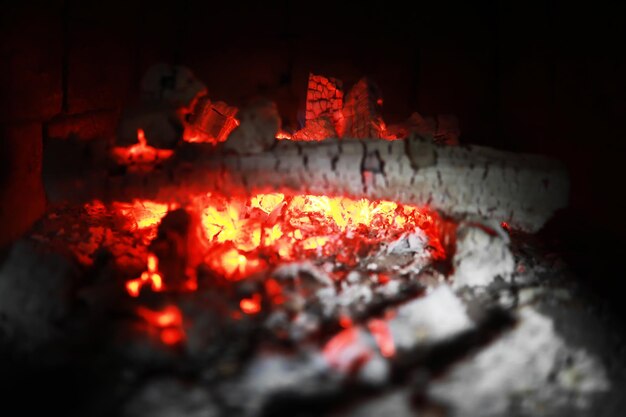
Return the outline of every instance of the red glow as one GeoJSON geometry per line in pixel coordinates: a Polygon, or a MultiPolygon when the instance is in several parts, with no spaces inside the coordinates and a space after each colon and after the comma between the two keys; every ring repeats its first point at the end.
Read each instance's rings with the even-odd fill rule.
{"type": "Polygon", "coordinates": [[[150,253],[147,259],[147,270],[142,273],[140,277],[129,281],[126,284],[126,291],[133,297],[138,297],[141,289],[145,285],[150,284],[152,290],[156,292],[163,291],[164,287],[162,276],[158,271],[158,259],[155,255],[150,253]]]}
{"type": "Polygon", "coordinates": [[[158,225],[171,207],[167,204],[153,202],[148,200],[133,200],[133,203],[122,203],[116,202],[112,204],[112,208],[133,220],[137,229],[146,229],[158,225]]]}
{"type": "Polygon", "coordinates": [[[183,320],[181,311],[175,305],[169,305],[160,311],[154,311],[142,306],[138,307],[136,310],[137,314],[145,320],[152,328],[156,329],[159,333],[160,340],[167,345],[173,345],[181,342],[184,338],[184,331],[182,330],[183,320]]]}
{"type": "Polygon", "coordinates": [[[265,291],[267,295],[273,303],[279,305],[284,302],[284,298],[282,294],[282,289],[278,283],[275,279],[271,278],[265,281],[265,291]]]}
{"type": "Polygon", "coordinates": [[[175,345],[181,342],[184,338],[184,333],[182,330],[175,328],[169,328],[161,330],[160,335],[161,340],[164,344],[169,345],[175,345]]]}
{"type": "Polygon", "coordinates": [[[345,372],[351,372],[355,371],[363,364],[370,359],[373,353],[369,347],[360,340],[359,334],[360,330],[356,327],[350,327],[337,334],[327,342],[323,349],[323,354],[330,365],[339,370],[345,372]]]}
{"type": "Polygon", "coordinates": [[[146,164],[150,165],[169,158],[173,155],[173,151],[165,149],[158,149],[148,145],[143,129],[137,129],[137,135],[138,143],[128,147],[113,147],[112,152],[113,156],[118,163],[126,165],[133,164],[146,164]]]}
{"type": "Polygon", "coordinates": [[[275,138],[278,140],[290,140],[292,139],[292,135],[287,132],[283,131],[279,131],[276,135],[275,138]]]}
{"type": "Polygon", "coordinates": [[[368,328],[370,332],[374,338],[379,348],[381,355],[388,358],[395,355],[395,346],[394,341],[389,328],[387,324],[384,320],[377,319],[373,319],[368,322],[368,328]]]}
{"type": "Polygon", "coordinates": [[[509,224],[506,222],[501,222],[501,226],[504,230],[509,231],[510,229],[509,224]]]}
{"type": "Polygon", "coordinates": [[[352,326],[353,324],[352,320],[349,316],[343,315],[339,318],[339,324],[342,328],[346,329],[352,326]]]}
{"type": "Polygon", "coordinates": [[[240,307],[243,312],[250,315],[256,314],[261,311],[261,297],[259,294],[255,294],[250,298],[245,298],[240,301],[240,307]]]}
{"type": "MultiPolygon", "coordinates": [[[[434,259],[443,259],[444,252],[438,238],[436,227],[437,219],[435,215],[425,210],[388,201],[355,200],[343,197],[333,197],[306,195],[289,196],[279,193],[267,194],[258,194],[250,198],[228,198],[212,195],[198,201],[205,245],[206,263],[213,269],[231,280],[239,280],[264,269],[268,261],[291,261],[312,256],[335,256],[348,265],[357,261],[356,251],[359,247],[372,248],[381,243],[398,237],[403,233],[422,228],[429,237],[434,259]]],[[[383,283],[386,277],[381,277],[383,283]]]]}
{"type": "Polygon", "coordinates": [[[386,274],[381,274],[383,273],[379,274],[378,275],[378,282],[381,284],[385,284],[390,281],[390,276],[386,274]]]}

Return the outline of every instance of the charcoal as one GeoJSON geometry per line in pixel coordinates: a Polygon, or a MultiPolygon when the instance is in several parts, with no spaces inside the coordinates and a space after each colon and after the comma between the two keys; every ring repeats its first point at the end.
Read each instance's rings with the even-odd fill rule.
{"type": "MultiPolygon", "coordinates": [[[[343,124],[343,99],[342,82],[334,78],[330,78],[310,73],[309,77],[306,102],[306,113],[305,118],[306,122],[311,122],[324,118],[330,120],[335,132],[330,137],[334,137],[338,134],[343,131],[342,122],[343,124]]],[[[321,140],[321,137],[316,140],[321,140]]]]}
{"type": "Polygon", "coordinates": [[[343,110],[344,128],[341,133],[341,137],[362,139],[367,138],[382,138],[386,129],[385,125],[379,112],[382,98],[378,87],[370,80],[363,78],[356,83],[346,96],[343,110]]]}
{"type": "Polygon", "coordinates": [[[227,141],[223,144],[223,148],[238,153],[255,153],[267,150],[275,143],[275,138],[281,127],[281,120],[275,103],[268,100],[257,99],[245,107],[238,113],[239,125],[230,135],[227,141]]]}
{"type": "Polygon", "coordinates": [[[319,141],[331,138],[337,137],[336,131],[331,119],[328,117],[321,117],[311,120],[307,120],[304,127],[293,134],[292,139],[296,141],[319,141]]]}
{"type": "Polygon", "coordinates": [[[171,288],[181,288],[186,281],[189,251],[189,234],[191,222],[191,216],[183,209],[179,209],[168,212],[159,225],[156,238],[150,243],[149,250],[156,255],[159,261],[159,270],[163,276],[165,285],[171,288]]]}
{"type": "Polygon", "coordinates": [[[177,112],[177,108],[171,106],[160,102],[145,102],[138,105],[126,108],[120,118],[117,130],[116,143],[119,146],[127,146],[138,143],[137,133],[139,129],[143,130],[148,144],[157,148],[174,148],[180,140],[183,130],[183,124],[177,112]]]}
{"type": "Polygon", "coordinates": [[[196,100],[188,118],[183,136],[186,141],[191,142],[206,142],[214,144],[220,143],[226,141],[232,131],[238,126],[239,122],[235,119],[238,109],[220,101],[215,102],[211,101],[208,95],[203,95],[196,100]]]}

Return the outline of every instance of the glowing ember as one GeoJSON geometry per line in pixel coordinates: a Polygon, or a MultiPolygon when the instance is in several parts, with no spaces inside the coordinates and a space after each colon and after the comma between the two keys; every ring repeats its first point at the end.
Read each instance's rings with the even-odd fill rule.
{"type": "Polygon", "coordinates": [[[374,249],[381,243],[398,237],[403,233],[422,228],[429,238],[435,260],[442,258],[444,253],[435,231],[437,219],[429,212],[410,206],[405,206],[389,201],[354,200],[350,198],[303,195],[290,197],[279,193],[259,194],[248,199],[228,198],[212,195],[200,200],[198,204],[206,247],[206,263],[228,279],[239,280],[262,269],[270,261],[290,261],[315,255],[335,258],[348,265],[358,262],[356,255],[358,248],[374,249]]]}
{"type": "Polygon", "coordinates": [[[395,355],[395,346],[394,341],[387,323],[383,320],[377,319],[373,319],[368,322],[368,327],[377,344],[379,349],[382,356],[389,358],[395,355]]]}
{"type": "Polygon", "coordinates": [[[323,354],[330,365],[339,370],[345,372],[351,372],[355,371],[372,357],[373,351],[365,344],[361,338],[359,328],[355,327],[349,327],[337,334],[327,342],[323,349],[323,354]]]}
{"type": "Polygon", "coordinates": [[[137,314],[145,320],[151,328],[156,329],[162,342],[168,345],[174,345],[180,342],[184,339],[184,332],[182,328],[183,324],[182,312],[176,306],[170,305],[159,311],[154,311],[141,306],[136,309],[137,314]]]}
{"type": "Polygon", "coordinates": [[[259,313],[261,310],[261,298],[260,294],[255,294],[250,298],[245,298],[240,301],[240,307],[243,312],[250,315],[259,313]]]}
{"type": "Polygon", "coordinates": [[[138,297],[141,289],[144,285],[150,284],[152,290],[156,292],[163,291],[164,287],[162,276],[158,271],[158,259],[155,255],[150,253],[147,260],[147,270],[142,273],[140,277],[129,281],[126,284],[126,291],[133,297],[138,297]]]}
{"type": "Polygon", "coordinates": [[[137,129],[137,135],[138,143],[129,147],[114,147],[112,151],[113,156],[118,163],[127,165],[130,164],[146,164],[150,165],[169,158],[173,155],[173,150],[158,149],[148,145],[143,129],[137,129]]]}
{"type": "Polygon", "coordinates": [[[174,205],[163,204],[145,200],[133,200],[133,203],[126,203],[114,202],[112,205],[113,210],[125,217],[130,221],[127,230],[131,231],[138,230],[146,232],[145,237],[146,244],[156,237],[157,227],[163,217],[167,214],[168,210],[176,208],[174,205]]]}
{"type": "Polygon", "coordinates": [[[283,131],[279,131],[276,135],[275,138],[278,140],[290,140],[292,139],[292,135],[287,132],[283,131]]]}

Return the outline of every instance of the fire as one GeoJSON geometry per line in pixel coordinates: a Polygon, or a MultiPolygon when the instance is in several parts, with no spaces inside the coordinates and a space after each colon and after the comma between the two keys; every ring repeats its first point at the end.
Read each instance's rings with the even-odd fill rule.
{"type": "Polygon", "coordinates": [[[129,224],[128,228],[130,231],[139,230],[145,232],[145,241],[148,242],[154,239],[157,233],[157,226],[170,209],[176,208],[176,206],[144,200],[139,200],[135,199],[132,203],[113,202],[112,207],[115,212],[125,217],[129,220],[129,224]]]}
{"type": "Polygon", "coordinates": [[[256,314],[261,311],[261,298],[260,294],[255,294],[250,298],[245,298],[240,301],[240,307],[243,312],[250,315],[256,314]]]}
{"type": "Polygon", "coordinates": [[[248,199],[232,198],[210,195],[199,202],[202,232],[207,243],[206,263],[230,280],[239,280],[263,268],[267,261],[290,261],[313,255],[326,256],[342,256],[342,263],[356,263],[356,250],[362,245],[371,247],[419,227],[425,230],[431,241],[434,257],[443,257],[443,250],[435,232],[436,219],[432,213],[412,206],[400,205],[390,201],[373,201],[366,199],[355,200],[350,198],[307,195],[289,196],[280,193],[258,194],[248,199]]]}
{"type": "Polygon", "coordinates": [[[138,143],[128,147],[114,147],[112,151],[113,156],[118,163],[126,165],[135,164],[143,164],[150,165],[169,158],[173,155],[173,150],[162,149],[158,149],[148,145],[144,130],[142,129],[137,129],[137,135],[138,143]]]}
{"type": "Polygon", "coordinates": [[[156,292],[163,291],[164,289],[163,279],[161,275],[158,271],[158,259],[155,255],[150,253],[147,259],[147,270],[142,273],[140,277],[129,281],[126,284],[126,291],[133,297],[138,297],[143,286],[150,284],[152,290],[156,292]]]}
{"type": "Polygon", "coordinates": [[[171,345],[177,344],[183,340],[185,336],[183,329],[183,319],[181,311],[175,305],[169,305],[160,311],[154,311],[142,306],[138,307],[136,310],[137,314],[147,322],[150,327],[158,331],[160,339],[164,344],[171,345]]]}

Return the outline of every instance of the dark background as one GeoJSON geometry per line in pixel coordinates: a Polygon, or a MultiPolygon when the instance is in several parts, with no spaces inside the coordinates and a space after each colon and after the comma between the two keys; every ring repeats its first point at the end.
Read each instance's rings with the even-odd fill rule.
{"type": "Polygon", "coordinates": [[[365,74],[372,77],[382,88],[386,122],[400,121],[416,110],[425,115],[449,113],[459,116],[463,142],[482,144],[504,149],[545,154],[561,159],[570,169],[572,184],[571,206],[547,227],[547,239],[559,238],[561,250],[584,280],[608,299],[621,299],[621,243],[626,227],[622,204],[626,105],[625,64],[626,15],[624,5],[550,0],[542,1],[470,2],[412,1],[410,8],[394,1],[364,2],[257,2],[180,0],[168,2],[111,0],[96,2],[51,0],[44,2],[3,2],[1,11],[0,72],[0,247],[19,235],[44,211],[45,199],[40,179],[41,143],[48,136],[64,137],[72,133],[84,140],[112,134],[122,106],[136,99],[141,74],[152,64],[161,61],[189,66],[207,84],[211,97],[236,105],[252,95],[266,95],[276,100],[287,124],[295,124],[298,111],[303,107],[308,71],[341,78],[349,85],[365,74]]]}

